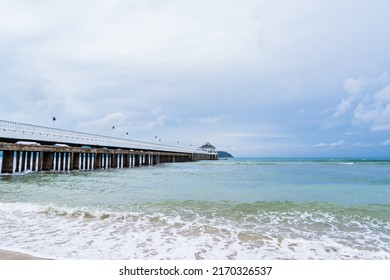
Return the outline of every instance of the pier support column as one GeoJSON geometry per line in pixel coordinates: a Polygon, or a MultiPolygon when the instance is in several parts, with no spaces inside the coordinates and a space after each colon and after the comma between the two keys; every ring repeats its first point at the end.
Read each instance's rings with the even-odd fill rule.
{"type": "Polygon", "coordinates": [[[84,162],[83,160],[84,168],[82,169],[87,170],[90,168],[88,167],[89,161],[89,154],[87,153],[85,153],[83,154],[84,158],[84,162]]]}
{"type": "Polygon", "coordinates": [[[123,163],[124,163],[123,159],[124,155],[123,154],[119,154],[118,157],[118,168],[123,168],[123,163]]]}
{"type": "Polygon", "coordinates": [[[106,165],[107,165],[106,169],[108,169],[112,168],[111,154],[106,154],[106,165]]]}
{"type": "Polygon", "coordinates": [[[19,172],[20,170],[20,151],[16,151],[15,166],[15,172],[19,172]]]}
{"type": "Polygon", "coordinates": [[[82,169],[87,170],[88,170],[89,156],[89,154],[88,153],[84,153],[83,155],[84,157],[84,162],[83,160],[84,168],[82,169]]]}
{"type": "Polygon", "coordinates": [[[85,168],[83,169],[88,170],[90,169],[89,162],[90,164],[90,154],[86,153],[85,154],[85,168]]]}
{"type": "Polygon", "coordinates": [[[84,170],[88,170],[89,168],[89,155],[90,154],[86,153],[84,155],[85,160],[84,165],[84,170]]]}
{"type": "Polygon", "coordinates": [[[14,151],[4,151],[3,153],[2,162],[2,166],[1,173],[13,173],[13,167],[14,155],[14,151]]]}
{"type": "Polygon", "coordinates": [[[72,154],[72,160],[73,164],[71,166],[72,170],[79,170],[80,162],[80,153],[75,152],[73,153],[72,154]]]}
{"type": "Polygon", "coordinates": [[[65,152],[67,153],[64,153],[65,160],[64,161],[64,168],[65,166],[64,170],[67,171],[70,169],[69,164],[69,153],[65,152]]]}
{"type": "Polygon", "coordinates": [[[117,168],[117,155],[115,154],[111,154],[111,167],[113,168],[117,168]]]}
{"type": "Polygon", "coordinates": [[[140,156],[141,155],[137,154],[133,156],[135,156],[134,166],[136,167],[139,167],[140,165],[140,156]]]}
{"type": "Polygon", "coordinates": [[[61,155],[60,159],[60,163],[61,171],[66,171],[65,159],[66,157],[66,152],[62,152],[61,155]]]}
{"type": "Polygon", "coordinates": [[[151,155],[147,154],[145,156],[145,164],[146,166],[150,165],[150,156],[151,155]]]}
{"type": "Polygon", "coordinates": [[[85,164],[85,168],[86,170],[90,170],[92,169],[91,164],[91,154],[87,153],[85,155],[86,162],[85,164]]]}
{"type": "Polygon", "coordinates": [[[101,167],[101,154],[99,154],[95,153],[94,156],[94,169],[100,169],[101,167]]]}
{"type": "Polygon", "coordinates": [[[101,168],[104,169],[106,168],[105,161],[105,154],[101,154],[101,168]]]}
{"type": "Polygon", "coordinates": [[[153,164],[156,165],[158,164],[158,161],[159,155],[154,155],[153,158],[153,164]]]}
{"type": "Polygon", "coordinates": [[[123,162],[124,160],[123,167],[126,168],[130,167],[130,156],[131,155],[127,154],[122,155],[124,156],[123,162]]]}
{"type": "Polygon", "coordinates": [[[27,164],[26,169],[28,170],[32,170],[31,165],[31,153],[33,152],[27,152],[27,156],[26,154],[27,158],[27,164]]]}
{"type": "Polygon", "coordinates": [[[102,162],[104,169],[108,169],[108,165],[107,154],[103,154],[102,157],[102,162]]]}
{"type": "Polygon", "coordinates": [[[104,164],[104,154],[98,154],[98,156],[100,164],[99,166],[101,166],[98,168],[103,168],[104,164]]]}
{"type": "Polygon", "coordinates": [[[94,161],[94,154],[90,153],[89,156],[89,169],[92,170],[94,169],[94,163],[93,165],[94,161]]]}
{"type": "Polygon", "coordinates": [[[84,166],[83,163],[84,165],[84,153],[79,153],[79,168],[77,169],[82,170],[83,170],[84,166]]]}
{"type": "Polygon", "coordinates": [[[85,170],[85,153],[80,153],[80,158],[81,156],[80,161],[80,170],[85,170]]]}
{"type": "Polygon", "coordinates": [[[26,161],[26,152],[22,151],[24,152],[21,152],[21,165],[20,172],[24,172],[25,171],[26,161]]]}
{"type": "Polygon", "coordinates": [[[47,171],[51,170],[53,169],[54,157],[54,153],[52,152],[43,152],[43,163],[42,170],[47,171]]]}
{"type": "Polygon", "coordinates": [[[55,159],[56,157],[55,162],[55,169],[59,171],[60,169],[61,171],[61,156],[59,152],[56,152],[55,159]]]}
{"type": "Polygon", "coordinates": [[[41,150],[39,153],[38,163],[38,167],[37,171],[42,171],[43,169],[43,153],[41,150]]]}
{"type": "Polygon", "coordinates": [[[38,171],[37,160],[37,152],[33,152],[32,155],[32,163],[31,170],[34,171],[38,171]]]}
{"type": "Polygon", "coordinates": [[[67,170],[71,170],[69,171],[73,170],[73,159],[74,161],[73,156],[73,152],[70,152],[69,155],[69,169],[67,170]]]}

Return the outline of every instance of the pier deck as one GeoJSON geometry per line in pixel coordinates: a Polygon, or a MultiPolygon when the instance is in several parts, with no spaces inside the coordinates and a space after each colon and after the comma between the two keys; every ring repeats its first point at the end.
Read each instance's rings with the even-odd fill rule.
{"type": "Polygon", "coordinates": [[[9,174],[27,171],[56,171],[89,170],[146,166],[169,162],[180,162],[217,159],[217,154],[199,150],[164,145],[85,133],[64,130],[0,120],[0,151],[3,151],[1,174],[9,174]]]}

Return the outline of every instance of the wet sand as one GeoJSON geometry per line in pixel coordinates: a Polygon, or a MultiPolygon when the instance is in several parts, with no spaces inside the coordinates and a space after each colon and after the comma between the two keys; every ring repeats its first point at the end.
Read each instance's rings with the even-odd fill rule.
{"type": "Polygon", "coordinates": [[[45,260],[44,258],[40,258],[36,257],[30,255],[17,252],[9,251],[0,249],[0,260],[45,260]]]}

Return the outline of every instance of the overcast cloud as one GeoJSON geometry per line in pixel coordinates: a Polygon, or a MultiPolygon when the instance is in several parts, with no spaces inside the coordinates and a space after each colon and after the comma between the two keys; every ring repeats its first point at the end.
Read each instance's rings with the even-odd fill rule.
{"type": "Polygon", "coordinates": [[[95,0],[86,1],[64,0],[10,1],[0,0],[0,119],[51,126],[51,116],[56,116],[55,127],[154,142],[156,136],[165,144],[197,147],[207,141],[238,156],[389,156],[390,128],[390,22],[388,15],[390,4],[387,0],[360,1],[344,0],[313,1],[219,0],[196,1],[174,0],[95,0]]]}

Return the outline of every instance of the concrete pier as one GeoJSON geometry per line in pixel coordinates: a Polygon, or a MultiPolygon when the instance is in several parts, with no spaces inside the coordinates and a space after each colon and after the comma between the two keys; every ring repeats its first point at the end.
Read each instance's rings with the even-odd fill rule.
{"type": "Polygon", "coordinates": [[[111,137],[58,129],[0,120],[0,151],[3,152],[1,174],[9,174],[28,171],[47,171],[66,172],[74,170],[94,170],[116,168],[129,168],[167,163],[217,159],[217,153],[212,150],[207,151],[200,149],[194,149],[184,148],[111,137]]]}
{"type": "Polygon", "coordinates": [[[0,151],[3,151],[1,174],[9,174],[27,171],[45,171],[68,172],[74,170],[95,170],[117,168],[128,168],[155,165],[165,163],[194,161],[192,154],[188,154],[167,152],[148,152],[144,151],[93,148],[67,147],[58,147],[47,145],[29,145],[0,142],[0,151]]]}

